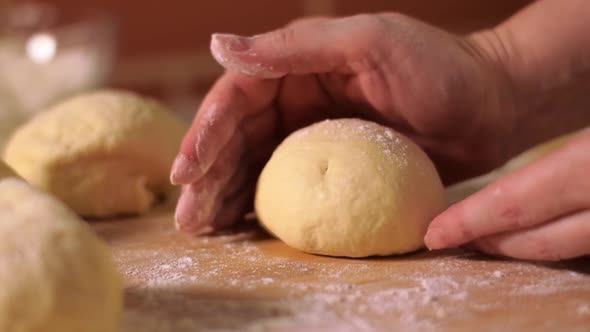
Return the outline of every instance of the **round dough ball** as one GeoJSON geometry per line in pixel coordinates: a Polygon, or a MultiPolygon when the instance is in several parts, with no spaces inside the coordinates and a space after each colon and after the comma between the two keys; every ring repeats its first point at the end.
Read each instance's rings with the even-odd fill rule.
{"type": "Polygon", "coordinates": [[[15,178],[0,179],[0,267],[0,284],[2,288],[0,295],[0,332],[110,332],[117,331],[123,309],[123,294],[122,281],[112,260],[109,247],[98,239],[91,229],[58,200],[34,189],[23,181],[15,178]]]}
{"type": "Polygon", "coordinates": [[[423,239],[429,222],[446,207],[445,193],[435,167],[425,153],[409,139],[384,126],[374,123],[356,119],[326,120],[300,130],[289,136],[275,151],[262,172],[258,182],[255,203],[256,213],[263,226],[290,246],[309,253],[336,256],[361,257],[377,255],[381,256],[411,252],[423,247],[423,239]]]}
{"type": "Polygon", "coordinates": [[[169,182],[169,171],[188,125],[155,101],[130,93],[118,91],[98,91],[74,97],[36,116],[14,134],[5,150],[5,160],[16,172],[33,185],[54,194],[79,214],[85,217],[107,217],[126,214],[140,214],[145,212],[160,198],[173,190],[169,182]]]}

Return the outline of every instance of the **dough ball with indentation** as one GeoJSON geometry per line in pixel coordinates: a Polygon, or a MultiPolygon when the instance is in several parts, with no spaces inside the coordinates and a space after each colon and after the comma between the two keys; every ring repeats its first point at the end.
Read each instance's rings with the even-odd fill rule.
{"type": "Polygon", "coordinates": [[[123,288],[121,278],[112,259],[110,249],[93,232],[89,227],[61,202],[47,194],[33,188],[22,180],[14,178],[0,178],[0,284],[2,288],[0,295],[0,332],[117,332],[123,306],[123,288]]]}
{"type": "Polygon", "coordinates": [[[260,175],[255,200],[256,213],[263,226],[288,245],[303,251],[316,254],[353,257],[380,256],[407,253],[423,247],[423,239],[429,222],[446,207],[445,193],[434,165],[423,151],[409,139],[390,129],[375,123],[356,119],[326,120],[294,132],[276,149],[260,175]]]}
{"type": "Polygon", "coordinates": [[[54,194],[79,214],[85,217],[106,217],[129,214],[140,214],[147,211],[162,197],[172,192],[173,188],[169,183],[169,170],[187,127],[185,123],[157,102],[131,93],[110,90],[89,93],[77,96],[63,102],[38,115],[16,132],[5,149],[5,160],[16,172],[33,185],[54,194]]]}

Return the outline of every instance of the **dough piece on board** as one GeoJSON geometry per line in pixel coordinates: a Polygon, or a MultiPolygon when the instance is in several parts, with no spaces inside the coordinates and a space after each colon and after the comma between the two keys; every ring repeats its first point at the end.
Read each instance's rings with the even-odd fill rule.
{"type": "Polygon", "coordinates": [[[173,188],[169,182],[169,171],[183,136],[189,126],[155,101],[131,93],[107,90],[84,94],[65,101],[39,114],[16,132],[5,149],[5,160],[16,172],[33,185],[54,194],[79,214],[85,217],[108,217],[126,214],[140,214],[145,212],[161,197],[172,192],[173,188]]]}
{"type": "Polygon", "coordinates": [[[429,222],[446,207],[445,193],[435,167],[425,153],[409,139],[390,129],[375,123],[354,119],[323,121],[293,133],[277,148],[262,172],[258,182],[255,204],[256,213],[263,226],[288,245],[306,252],[324,255],[358,257],[407,253],[423,247],[423,239],[429,222]]]}
{"type": "Polygon", "coordinates": [[[512,159],[504,165],[486,174],[466,180],[451,186],[446,189],[450,204],[454,204],[483,189],[491,183],[528,165],[554,152],[562,147],[570,141],[578,132],[574,132],[538,145],[526,151],[512,159]]]}
{"type": "Polygon", "coordinates": [[[109,247],[98,239],[91,229],[59,201],[47,194],[38,191],[19,179],[13,178],[0,179],[0,284],[2,288],[0,295],[0,331],[7,332],[113,332],[117,330],[122,311],[123,301],[122,281],[112,260],[109,247]]]}

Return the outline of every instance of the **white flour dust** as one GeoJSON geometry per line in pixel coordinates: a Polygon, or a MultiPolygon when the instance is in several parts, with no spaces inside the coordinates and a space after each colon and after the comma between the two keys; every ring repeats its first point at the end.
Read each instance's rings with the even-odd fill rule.
{"type": "MultiPolygon", "coordinates": [[[[116,252],[116,260],[128,282],[127,307],[123,331],[131,332],[252,331],[437,331],[442,322],[466,320],[505,307],[504,301],[488,300],[491,295],[498,296],[498,289],[508,289],[504,299],[535,296],[546,299],[565,291],[584,289],[590,292],[590,278],[583,273],[555,270],[532,264],[511,264],[507,262],[493,262],[493,268],[488,267],[489,262],[469,258],[474,255],[461,252],[431,259],[416,260],[411,263],[400,260],[346,260],[330,259],[300,260],[286,256],[271,255],[252,242],[257,233],[247,232],[234,235],[199,239],[195,246],[171,251],[134,247],[116,252]]],[[[590,316],[590,304],[578,303],[566,309],[582,318],[590,316]]],[[[515,328],[519,327],[517,318],[512,320],[515,328]]]]}

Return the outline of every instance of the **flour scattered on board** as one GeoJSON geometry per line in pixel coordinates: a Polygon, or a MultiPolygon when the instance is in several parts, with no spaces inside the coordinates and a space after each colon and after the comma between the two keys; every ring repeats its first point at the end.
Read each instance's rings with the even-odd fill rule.
{"type": "Polygon", "coordinates": [[[493,276],[496,278],[501,278],[505,275],[504,274],[502,271],[496,270],[493,272],[493,276]]]}
{"type": "MultiPolygon", "coordinates": [[[[115,252],[116,260],[127,281],[127,303],[133,303],[126,312],[122,330],[128,332],[259,331],[438,331],[441,323],[451,320],[462,320],[503,307],[506,303],[486,301],[486,297],[496,293],[499,285],[519,284],[507,296],[537,296],[541,298],[581,288],[590,290],[589,278],[586,274],[545,268],[534,264],[512,264],[508,262],[495,262],[491,272],[482,273],[483,266],[490,262],[473,259],[476,255],[459,251],[435,259],[417,260],[409,272],[403,260],[390,262],[380,267],[379,275],[372,275],[372,265],[364,260],[345,260],[331,259],[299,260],[266,252],[252,241],[260,234],[256,231],[244,231],[240,233],[195,239],[193,244],[172,250],[162,250],[158,246],[134,245],[115,252]],[[389,317],[387,325],[378,317],[389,317]]],[[[590,305],[578,303],[567,310],[582,318],[590,315],[590,305]]]]}

